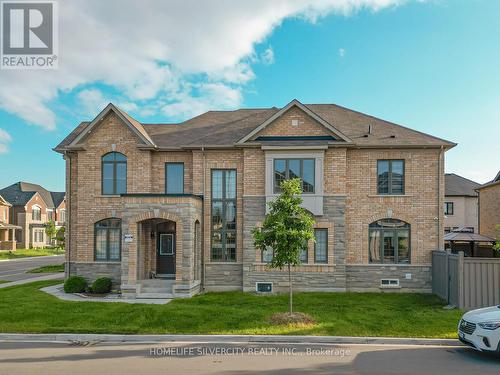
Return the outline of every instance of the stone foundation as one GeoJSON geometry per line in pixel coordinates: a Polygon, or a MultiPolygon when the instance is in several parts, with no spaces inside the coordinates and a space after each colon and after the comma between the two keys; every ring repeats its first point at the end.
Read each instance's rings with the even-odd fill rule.
{"type": "Polygon", "coordinates": [[[102,277],[107,277],[111,278],[113,283],[113,287],[119,287],[121,283],[121,262],[106,262],[108,263],[100,262],[88,262],[90,263],[71,262],[69,276],[75,276],[75,275],[84,277],[90,284],[96,279],[102,277]]]}
{"type": "Polygon", "coordinates": [[[219,291],[242,290],[243,280],[242,282],[243,273],[241,264],[226,264],[209,263],[205,265],[205,290],[210,291],[219,291]]]}
{"type": "Polygon", "coordinates": [[[347,291],[359,291],[376,292],[385,291],[416,292],[429,293],[432,291],[431,274],[431,266],[403,265],[347,265],[346,269],[347,273],[347,291]],[[399,279],[399,287],[381,287],[381,279],[399,279]],[[411,279],[406,278],[407,274],[411,275],[411,279]]]}

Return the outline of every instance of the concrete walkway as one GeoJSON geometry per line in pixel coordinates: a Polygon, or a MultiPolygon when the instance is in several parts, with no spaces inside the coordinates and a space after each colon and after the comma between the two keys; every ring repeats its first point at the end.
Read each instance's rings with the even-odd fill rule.
{"type": "Polygon", "coordinates": [[[58,298],[62,300],[68,301],[83,302],[106,302],[117,303],[117,302],[133,304],[165,304],[169,303],[172,299],[147,299],[143,298],[129,299],[123,298],[118,294],[110,294],[106,296],[102,297],[92,297],[80,294],[75,294],[65,293],[63,289],[63,284],[59,284],[39,289],[42,291],[58,298]]]}
{"type": "Polygon", "coordinates": [[[18,280],[16,281],[0,284],[0,289],[5,288],[12,286],[20,285],[34,282],[38,281],[51,280],[57,280],[62,279],[64,278],[64,274],[65,273],[62,272],[58,273],[53,273],[41,276],[29,278],[29,279],[18,280]]]}

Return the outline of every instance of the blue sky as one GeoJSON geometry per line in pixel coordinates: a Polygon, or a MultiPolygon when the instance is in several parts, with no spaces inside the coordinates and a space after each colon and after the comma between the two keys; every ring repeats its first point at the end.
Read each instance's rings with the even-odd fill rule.
{"type": "MultiPolygon", "coordinates": [[[[446,154],[446,170],[483,183],[493,178],[500,168],[498,141],[500,134],[500,1],[394,1],[395,5],[385,6],[385,0],[374,8],[371,1],[365,8],[339,8],[338,3],[348,7],[351,1],[332,1],[331,5],[317,9],[310,5],[281,9],[265,8],[266,12],[248,7],[223,10],[236,18],[242,15],[239,23],[208,22],[195,38],[182,33],[176,36],[184,43],[164,39],[160,31],[157,43],[146,44],[156,33],[154,19],[150,31],[130,43],[136,46],[134,56],[122,64],[113,60],[123,39],[111,39],[107,52],[100,46],[93,51],[93,59],[81,65],[76,62],[88,49],[81,51],[69,43],[75,40],[86,42],[94,36],[79,35],[77,29],[71,30],[71,19],[78,5],[60,4],[62,29],[60,52],[63,57],[58,71],[14,72],[0,71],[0,129],[0,187],[22,180],[39,183],[53,190],[64,190],[64,163],[61,156],[50,150],[80,121],[92,119],[105,102],[112,100],[123,107],[138,120],[146,122],[176,122],[208,109],[281,106],[296,98],[305,103],[336,103],[456,142],[458,146],[446,154]],[[14,101],[5,94],[10,86],[18,95],[14,101]]],[[[161,3],[166,16],[175,9],[194,35],[194,16],[177,4],[166,7],[161,3]]],[[[124,26],[119,19],[107,31],[111,34],[120,32],[124,26]]],[[[98,24],[100,19],[96,9],[94,23],[98,24]]]]}

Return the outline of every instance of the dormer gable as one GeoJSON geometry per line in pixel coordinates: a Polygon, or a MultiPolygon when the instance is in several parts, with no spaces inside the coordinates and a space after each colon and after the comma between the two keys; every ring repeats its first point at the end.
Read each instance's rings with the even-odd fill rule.
{"type": "Polygon", "coordinates": [[[274,141],[287,140],[298,141],[321,140],[325,141],[351,143],[352,141],[333,126],[307,107],[295,99],[262,123],[244,137],[238,141],[238,144],[254,141],[274,141]]]}

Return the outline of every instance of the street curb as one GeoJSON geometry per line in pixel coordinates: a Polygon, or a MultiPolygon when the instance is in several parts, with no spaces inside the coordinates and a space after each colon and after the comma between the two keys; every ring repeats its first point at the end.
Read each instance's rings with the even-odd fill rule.
{"type": "Polygon", "coordinates": [[[464,346],[456,339],[405,338],[377,337],[356,337],[334,336],[295,336],[261,335],[131,335],[109,334],[18,334],[0,333],[0,341],[15,342],[91,342],[114,343],[158,343],[175,342],[218,343],[240,343],[245,344],[260,343],[264,344],[269,343],[294,344],[360,344],[393,345],[421,345],[444,346],[464,346]]]}
{"type": "Polygon", "coordinates": [[[41,259],[45,258],[50,257],[64,256],[64,254],[55,254],[51,255],[38,256],[30,257],[23,257],[11,259],[1,259],[0,262],[18,261],[25,260],[41,259]]]}

